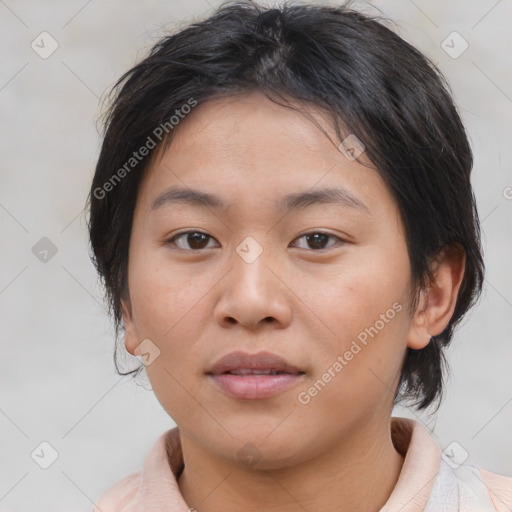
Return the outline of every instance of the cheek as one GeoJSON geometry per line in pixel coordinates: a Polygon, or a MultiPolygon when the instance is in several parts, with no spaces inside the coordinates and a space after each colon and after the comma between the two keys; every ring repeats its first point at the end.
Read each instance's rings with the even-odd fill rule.
{"type": "Polygon", "coordinates": [[[408,276],[399,266],[390,264],[385,258],[370,256],[369,258],[359,257],[357,263],[345,265],[336,272],[329,281],[328,287],[324,287],[324,293],[315,295],[316,303],[316,308],[329,326],[342,338],[355,337],[361,332],[377,323],[377,327],[382,330],[382,321],[387,327],[394,321],[395,317],[403,317],[406,306],[404,302],[408,276]],[[399,316],[396,309],[402,309],[399,316]],[[380,315],[386,315],[383,320],[380,315]]]}
{"type": "Polygon", "coordinates": [[[203,330],[207,316],[205,295],[213,284],[199,278],[193,279],[182,271],[178,271],[172,266],[141,261],[139,266],[133,268],[130,284],[130,292],[132,296],[132,306],[139,339],[148,338],[156,344],[160,351],[159,357],[151,364],[146,367],[146,371],[156,397],[168,413],[175,419],[191,416],[200,415],[197,405],[185,389],[193,389],[195,384],[195,371],[197,367],[197,344],[203,330]]]}
{"type": "Polygon", "coordinates": [[[213,305],[210,297],[219,279],[219,272],[208,270],[196,264],[179,265],[171,264],[164,251],[158,250],[151,255],[148,251],[133,258],[133,266],[130,270],[130,289],[132,308],[139,339],[148,338],[159,347],[160,355],[154,364],[145,368],[157,395],[169,393],[170,397],[182,389],[177,382],[188,382],[187,387],[191,386],[195,377],[200,370],[198,366],[198,354],[204,351],[203,344],[205,327],[211,323],[213,305]]]}
{"type": "Polygon", "coordinates": [[[317,348],[315,359],[317,363],[314,374],[306,386],[300,390],[303,394],[298,398],[301,404],[310,402],[309,411],[330,411],[330,419],[335,418],[341,422],[345,421],[347,415],[351,416],[351,411],[359,411],[364,415],[373,413],[392,406],[395,392],[406,347],[407,319],[405,306],[398,301],[390,304],[384,301],[385,308],[376,307],[372,310],[366,310],[362,302],[360,315],[338,315],[338,322],[335,326],[336,336],[324,337],[326,342],[322,350],[317,348]]]}
{"type": "Polygon", "coordinates": [[[383,385],[392,386],[399,372],[405,348],[409,322],[407,310],[407,290],[409,275],[403,269],[409,266],[407,255],[396,251],[395,257],[391,258],[377,251],[370,251],[365,255],[358,254],[358,259],[346,264],[333,274],[328,287],[324,287],[325,293],[315,295],[314,309],[329,329],[324,331],[324,336],[317,338],[316,345],[321,362],[319,370],[320,374],[331,369],[338,377],[332,389],[342,386],[350,380],[351,390],[344,389],[343,396],[347,393],[357,396],[366,389],[374,388],[378,391],[383,385]]]}
{"type": "Polygon", "coordinates": [[[193,317],[199,313],[201,308],[201,301],[205,294],[212,285],[208,283],[207,275],[203,280],[193,270],[171,265],[166,260],[164,251],[159,250],[152,255],[148,254],[144,259],[141,254],[134,256],[129,275],[131,302],[138,327],[149,335],[154,335],[158,340],[169,336],[184,323],[193,328],[197,323],[193,317]]]}

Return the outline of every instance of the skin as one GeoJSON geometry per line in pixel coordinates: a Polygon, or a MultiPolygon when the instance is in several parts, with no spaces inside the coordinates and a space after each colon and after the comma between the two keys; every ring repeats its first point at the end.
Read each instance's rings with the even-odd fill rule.
{"type": "Polygon", "coordinates": [[[247,510],[377,511],[385,504],[397,480],[404,460],[391,443],[390,422],[393,400],[406,348],[420,349],[445,328],[453,312],[464,269],[464,255],[448,250],[441,255],[433,284],[421,295],[416,311],[409,312],[411,280],[405,236],[397,205],[379,174],[359,161],[350,161],[338,150],[332,126],[312,106],[306,107],[333,140],[300,113],[273,103],[257,91],[239,96],[212,100],[196,107],[176,129],[171,146],[154,157],[139,190],[130,242],[128,279],[130,299],[123,301],[126,349],[134,355],[140,342],[148,337],[161,353],[146,369],[156,397],[180,429],[185,468],[177,483],[188,505],[201,512],[247,510]],[[306,372],[298,384],[276,396],[260,400],[242,400],[226,396],[213,385],[204,373],[211,363],[234,350],[275,353],[306,372]],[[403,307],[306,406],[297,399],[346,351],[361,332],[372,325],[397,301],[403,307]],[[287,213],[276,209],[275,202],[288,193],[315,190],[325,186],[343,187],[367,206],[368,213],[343,204],[318,204],[287,213]],[[218,195],[230,206],[222,211],[191,205],[167,203],[152,211],[153,200],[168,188],[179,185],[218,195]],[[237,254],[236,247],[249,235],[261,246],[262,254],[250,264],[237,254]],[[256,463],[245,464],[237,454],[249,442],[259,454],[256,463]],[[303,235],[320,232],[331,234],[320,249],[303,235]],[[170,240],[183,231],[207,233],[202,245],[184,236],[170,240]]]}

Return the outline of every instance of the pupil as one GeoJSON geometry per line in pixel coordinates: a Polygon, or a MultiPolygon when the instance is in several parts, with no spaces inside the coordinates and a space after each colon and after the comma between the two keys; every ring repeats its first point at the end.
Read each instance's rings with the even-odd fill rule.
{"type": "Polygon", "coordinates": [[[316,233],[312,235],[307,235],[308,243],[314,248],[316,248],[323,249],[328,238],[328,235],[321,233],[316,233]],[[312,244],[309,242],[313,242],[312,244]]]}
{"type": "Polygon", "coordinates": [[[188,235],[188,239],[190,247],[193,248],[202,248],[202,246],[201,242],[204,242],[207,236],[201,233],[195,233],[191,235],[188,235]]]}

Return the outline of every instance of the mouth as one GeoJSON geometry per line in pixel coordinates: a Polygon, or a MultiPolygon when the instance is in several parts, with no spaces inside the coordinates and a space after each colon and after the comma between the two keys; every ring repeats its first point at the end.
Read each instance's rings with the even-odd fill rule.
{"type": "Polygon", "coordinates": [[[242,369],[237,369],[230,371],[222,373],[224,375],[226,374],[243,376],[252,375],[276,375],[289,374],[289,372],[279,370],[275,369],[260,369],[240,368],[242,369]]]}
{"type": "Polygon", "coordinates": [[[226,395],[236,399],[252,400],[272,397],[290,388],[303,379],[306,372],[293,365],[277,355],[266,352],[251,354],[240,352],[235,352],[222,357],[206,371],[206,375],[218,389],[226,395]]]}

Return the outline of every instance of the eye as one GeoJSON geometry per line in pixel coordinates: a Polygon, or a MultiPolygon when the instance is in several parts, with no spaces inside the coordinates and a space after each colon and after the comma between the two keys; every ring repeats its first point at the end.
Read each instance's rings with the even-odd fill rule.
{"type": "Polygon", "coordinates": [[[322,232],[312,232],[303,235],[295,239],[298,240],[305,239],[307,247],[299,247],[302,248],[310,248],[318,250],[321,250],[332,246],[333,244],[326,246],[326,244],[329,238],[339,240],[337,241],[343,242],[343,240],[337,236],[322,232]]]}
{"type": "MultiPolygon", "coordinates": [[[[197,231],[188,231],[177,234],[167,241],[167,244],[171,244],[176,246],[180,249],[187,250],[198,251],[212,247],[208,246],[208,242],[214,240],[214,238],[205,233],[197,231]]],[[[342,242],[342,239],[332,234],[321,232],[310,232],[295,239],[298,240],[304,239],[307,247],[298,247],[301,248],[320,250],[328,248],[335,244],[336,240],[342,242]],[[335,240],[332,244],[326,245],[329,239],[335,240]]]]}
{"type": "Polygon", "coordinates": [[[189,231],[187,232],[179,233],[167,241],[167,244],[171,244],[175,245],[179,248],[185,250],[199,250],[209,248],[207,245],[209,239],[214,240],[211,236],[201,232],[195,231],[189,231]],[[175,241],[182,241],[181,245],[175,241]]]}

